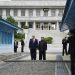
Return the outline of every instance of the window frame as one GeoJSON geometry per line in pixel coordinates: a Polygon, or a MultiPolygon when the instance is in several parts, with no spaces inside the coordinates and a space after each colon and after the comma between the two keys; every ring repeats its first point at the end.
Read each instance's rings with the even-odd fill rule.
{"type": "Polygon", "coordinates": [[[6,9],[6,16],[10,16],[10,9],[6,9]]]}
{"type": "Polygon", "coordinates": [[[25,16],[25,9],[21,9],[21,16],[25,16]]]}

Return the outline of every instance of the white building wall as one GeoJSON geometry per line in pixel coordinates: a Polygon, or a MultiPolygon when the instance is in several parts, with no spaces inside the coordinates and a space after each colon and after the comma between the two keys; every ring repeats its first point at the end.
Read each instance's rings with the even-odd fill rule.
{"type": "Polygon", "coordinates": [[[3,9],[2,12],[2,17],[5,18],[6,16],[6,9],[3,9]]]}
{"type": "Polygon", "coordinates": [[[51,9],[49,9],[48,14],[48,16],[51,16],[51,9]]]}
{"type": "Polygon", "coordinates": [[[15,20],[19,21],[23,21],[27,20],[32,21],[45,21],[43,20],[50,21],[55,21],[60,20],[61,21],[62,16],[60,17],[58,17],[58,8],[62,8],[63,9],[65,5],[66,1],[67,0],[34,0],[36,1],[32,0],[28,0],[30,1],[26,0],[19,1],[17,0],[18,1],[15,0],[13,1],[1,1],[0,4],[0,8],[3,8],[3,15],[4,19],[6,16],[6,8],[11,8],[10,11],[10,15],[13,16],[14,12],[14,8],[17,8],[18,10],[18,16],[14,17],[15,19],[15,20]],[[43,16],[44,14],[43,8],[49,8],[48,15],[48,17],[43,16]],[[37,17],[36,14],[36,8],[40,8],[41,9],[41,13],[40,17],[37,17]],[[51,9],[52,9],[55,8],[56,10],[56,16],[52,17],[51,16],[51,9]],[[29,12],[29,8],[33,9],[33,17],[29,17],[28,10],[29,12]],[[23,16],[25,17],[21,16],[21,8],[25,8],[25,16],[23,16]]]}
{"type": "Polygon", "coordinates": [[[28,17],[29,16],[28,13],[28,9],[25,9],[25,16],[28,17]]]}
{"type": "Polygon", "coordinates": [[[62,7],[62,6],[65,6],[66,0],[35,0],[35,1],[34,0],[29,0],[29,1],[28,0],[22,1],[22,0],[19,1],[2,1],[0,2],[0,6],[6,6],[7,7],[7,6],[18,6],[19,7],[19,6],[23,6],[24,7],[24,6],[28,6],[29,7],[30,6],[32,8],[32,5],[33,7],[36,8],[36,6],[38,6],[41,7],[44,6],[44,7],[51,7],[51,6],[55,6],[55,7],[62,7]],[[35,6],[35,7],[34,7],[35,6]]]}
{"type": "Polygon", "coordinates": [[[33,17],[36,17],[36,9],[33,9],[33,17]]]}
{"type": "Polygon", "coordinates": [[[41,12],[41,16],[45,15],[44,14],[43,10],[42,8],[40,14],[41,12]]]}
{"type": "Polygon", "coordinates": [[[18,9],[18,14],[17,12],[19,18],[20,16],[21,18],[21,9],[18,9]]]}

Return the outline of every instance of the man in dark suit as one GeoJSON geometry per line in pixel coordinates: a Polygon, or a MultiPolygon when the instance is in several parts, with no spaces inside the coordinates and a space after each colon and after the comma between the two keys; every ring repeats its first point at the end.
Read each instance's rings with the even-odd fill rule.
{"type": "Polygon", "coordinates": [[[39,41],[39,60],[42,60],[42,56],[44,61],[45,59],[46,61],[46,56],[47,44],[44,40],[44,37],[41,37],[41,41],[39,41]]]}
{"type": "Polygon", "coordinates": [[[70,30],[71,35],[68,39],[69,45],[69,50],[71,62],[71,75],[75,75],[75,30],[70,30]]]}
{"type": "Polygon", "coordinates": [[[38,40],[34,37],[36,36],[32,36],[32,39],[30,39],[29,44],[29,45],[30,50],[31,60],[36,60],[36,51],[38,48],[38,40]]]}
{"type": "Polygon", "coordinates": [[[17,53],[18,43],[15,39],[14,44],[14,53],[17,53]]]}
{"type": "Polygon", "coordinates": [[[24,46],[25,44],[23,40],[21,40],[21,52],[24,52],[24,46]]]}
{"type": "Polygon", "coordinates": [[[68,53],[67,52],[67,41],[66,37],[62,40],[63,48],[63,49],[62,53],[63,57],[65,52],[67,56],[68,53]]]}

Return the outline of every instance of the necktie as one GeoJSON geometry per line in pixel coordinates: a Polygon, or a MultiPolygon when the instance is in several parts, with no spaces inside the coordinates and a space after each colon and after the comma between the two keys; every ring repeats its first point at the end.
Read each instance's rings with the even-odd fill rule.
{"type": "Polygon", "coordinates": [[[35,41],[35,39],[33,39],[33,44],[35,41]]]}

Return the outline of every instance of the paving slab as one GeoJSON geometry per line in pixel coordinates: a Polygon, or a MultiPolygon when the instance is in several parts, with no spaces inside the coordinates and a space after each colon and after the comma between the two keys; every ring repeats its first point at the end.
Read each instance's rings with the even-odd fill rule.
{"type": "MultiPolygon", "coordinates": [[[[56,54],[47,54],[47,60],[43,61],[40,61],[38,60],[39,54],[37,54],[37,60],[35,61],[31,61],[30,56],[31,55],[25,56],[17,60],[13,60],[15,61],[11,60],[9,62],[9,59],[6,63],[8,64],[0,66],[0,75],[70,75],[68,68],[68,67],[65,66],[65,63],[61,62],[55,62],[58,61],[63,61],[63,58],[61,54],[60,55],[56,54]]],[[[66,57],[66,59],[67,59],[66,55],[64,58],[66,57]]]]}
{"type": "Polygon", "coordinates": [[[2,53],[4,54],[0,54],[0,63],[2,61],[15,59],[22,56],[28,55],[29,54],[21,53],[2,53]]]}
{"type": "Polygon", "coordinates": [[[12,64],[8,65],[10,66],[5,66],[5,67],[0,69],[0,75],[55,75],[55,63],[47,62],[40,62],[42,61],[38,62],[34,61],[35,62],[16,62],[12,64]]]}
{"type": "MultiPolygon", "coordinates": [[[[46,60],[56,60],[56,56],[59,54],[46,54],[46,60]]],[[[30,55],[28,56],[21,59],[22,60],[31,60],[31,56],[30,55]]],[[[37,56],[36,60],[39,60],[39,54],[37,54],[37,56]]],[[[60,53],[60,55],[61,55],[61,54],[60,53]]]]}

